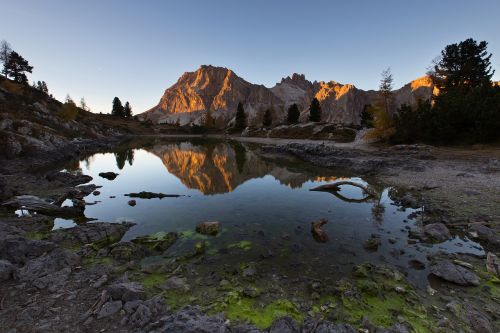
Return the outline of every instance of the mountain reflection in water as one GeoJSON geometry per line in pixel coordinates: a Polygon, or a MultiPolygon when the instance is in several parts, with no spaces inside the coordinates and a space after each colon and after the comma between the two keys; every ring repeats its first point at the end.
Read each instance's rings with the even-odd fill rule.
{"type": "Polygon", "coordinates": [[[301,171],[278,165],[273,161],[264,159],[251,150],[245,148],[241,143],[227,143],[221,142],[199,145],[189,142],[160,144],[146,150],[160,157],[168,172],[176,176],[187,188],[200,190],[203,194],[215,194],[231,192],[237,187],[248,180],[255,178],[261,178],[267,175],[271,175],[281,183],[292,188],[300,188],[306,181],[332,181],[338,178],[333,176],[325,176],[319,177],[313,174],[308,174],[301,171]]]}

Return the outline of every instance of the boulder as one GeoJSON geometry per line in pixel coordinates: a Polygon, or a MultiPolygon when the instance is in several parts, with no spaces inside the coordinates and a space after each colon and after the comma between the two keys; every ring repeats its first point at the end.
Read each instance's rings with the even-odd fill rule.
{"type": "Polygon", "coordinates": [[[128,203],[128,205],[134,207],[132,206],[136,206],[136,200],[129,200],[128,203]]]}
{"type": "Polygon", "coordinates": [[[37,279],[59,271],[67,267],[71,268],[79,264],[80,260],[80,257],[74,253],[57,248],[47,254],[34,259],[29,260],[22,268],[18,269],[15,275],[17,279],[23,282],[29,281],[33,281],[37,279]]]}
{"type": "Polygon", "coordinates": [[[500,261],[496,255],[491,252],[488,252],[487,255],[486,261],[486,265],[487,271],[497,277],[500,277],[500,261]]]}
{"type": "Polygon", "coordinates": [[[46,177],[46,179],[52,182],[58,182],[65,186],[70,186],[70,187],[90,182],[93,178],[91,176],[78,174],[74,174],[66,172],[52,172],[54,173],[49,173],[46,177]]]}
{"type": "Polygon", "coordinates": [[[16,264],[24,264],[29,260],[40,256],[45,253],[50,251],[57,247],[55,243],[43,240],[32,240],[17,236],[8,236],[4,238],[0,238],[0,258],[5,259],[16,264]]]}
{"type": "Polygon", "coordinates": [[[170,278],[160,287],[164,290],[172,290],[182,292],[187,292],[190,290],[190,286],[187,283],[185,278],[182,278],[174,276],[170,278]]]}
{"type": "Polygon", "coordinates": [[[110,180],[114,180],[119,174],[112,172],[103,172],[99,173],[99,176],[106,179],[110,180]]]}
{"type": "Polygon", "coordinates": [[[442,223],[431,223],[433,224],[428,224],[424,226],[423,231],[424,235],[430,240],[434,242],[442,242],[448,240],[451,236],[451,235],[447,227],[442,223]]]}
{"type": "Polygon", "coordinates": [[[431,264],[430,269],[430,273],[446,281],[465,286],[479,286],[479,280],[476,274],[468,269],[462,266],[453,263],[448,261],[441,261],[431,264]]]}
{"type": "Polygon", "coordinates": [[[372,235],[371,237],[363,242],[363,246],[366,250],[371,251],[376,251],[381,244],[381,240],[379,236],[375,235],[372,235]]]}
{"type": "Polygon", "coordinates": [[[122,283],[116,283],[109,286],[107,290],[109,294],[113,300],[121,300],[125,302],[131,301],[140,300],[144,299],[146,295],[144,289],[139,283],[135,282],[124,282],[122,283]]]}
{"type": "Polygon", "coordinates": [[[11,279],[15,270],[15,266],[7,260],[0,260],[0,281],[5,281],[11,279]]]}
{"type": "Polygon", "coordinates": [[[166,250],[175,243],[178,238],[178,234],[174,232],[164,233],[166,232],[159,232],[152,235],[136,237],[136,238],[132,240],[133,243],[142,245],[151,250],[156,251],[162,252],[166,250]]]}
{"type": "Polygon", "coordinates": [[[98,319],[110,317],[120,311],[122,307],[122,301],[111,301],[104,304],[98,314],[98,319]]]}
{"type": "Polygon", "coordinates": [[[500,249],[500,235],[492,229],[485,225],[481,223],[473,223],[469,228],[469,233],[473,238],[477,238],[482,241],[486,243],[487,246],[494,250],[500,249]]]}
{"type": "Polygon", "coordinates": [[[91,243],[99,245],[111,244],[120,240],[128,229],[133,225],[129,223],[123,223],[119,224],[117,223],[97,222],[95,223],[89,223],[75,226],[75,227],[63,229],[59,229],[52,232],[49,238],[51,241],[59,244],[82,245],[91,243]]]}
{"type": "Polygon", "coordinates": [[[139,260],[145,257],[150,254],[147,248],[141,245],[130,242],[119,242],[111,245],[109,249],[109,256],[120,262],[127,262],[135,260],[139,260]]]}
{"type": "Polygon", "coordinates": [[[196,226],[196,231],[201,234],[209,235],[213,235],[214,236],[218,234],[220,229],[220,224],[217,220],[212,222],[205,222],[201,223],[196,226]]]}

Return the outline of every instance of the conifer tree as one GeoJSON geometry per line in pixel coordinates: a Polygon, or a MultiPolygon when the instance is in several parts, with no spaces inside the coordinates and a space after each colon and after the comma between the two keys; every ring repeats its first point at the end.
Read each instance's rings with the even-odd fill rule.
{"type": "Polygon", "coordinates": [[[23,84],[27,84],[28,82],[27,78],[26,73],[32,73],[33,67],[29,65],[28,61],[16,52],[11,51],[6,62],[4,65],[4,70],[7,76],[12,78],[15,82],[23,84]]]}
{"type": "Polygon", "coordinates": [[[267,109],[264,114],[263,119],[263,126],[266,127],[270,127],[272,124],[272,111],[271,109],[267,109]]]}
{"type": "Polygon", "coordinates": [[[124,110],[124,115],[122,115],[126,118],[132,118],[132,109],[129,102],[128,101],[125,103],[124,110]]]}
{"type": "Polygon", "coordinates": [[[290,105],[288,109],[287,116],[287,123],[290,124],[294,124],[298,123],[300,115],[300,112],[298,107],[297,104],[293,103],[295,104],[290,105]]]}
{"type": "Polygon", "coordinates": [[[245,129],[247,125],[247,121],[245,112],[243,106],[241,102],[239,102],[237,108],[237,110],[235,120],[235,128],[239,130],[241,130],[245,129]]]}
{"type": "Polygon", "coordinates": [[[319,102],[317,98],[313,98],[313,99],[311,102],[309,109],[310,113],[309,118],[310,121],[317,122],[321,121],[321,107],[319,102]]]}
{"type": "Polygon", "coordinates": [[[113,104],[111,114],[118,117],[124,117],[124,108],[119,98],[117,97],[116,96],[113,100],[113,104]]]}

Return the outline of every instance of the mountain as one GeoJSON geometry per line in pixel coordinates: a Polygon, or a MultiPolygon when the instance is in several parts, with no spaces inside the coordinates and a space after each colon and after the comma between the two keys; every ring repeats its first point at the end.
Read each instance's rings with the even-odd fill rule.
{"type": "MultiPolygon", "coordinates": [[[[365,91],[357,88],[351,84],[342,84],[334,81],[324,82],[312,82],[306,79],[304,75],[294,74],[283,79],[272,88],[250,83],[237,75],[231,69],[206,65],[202,65],[197,71],[184,73],[175,84],[166,90],[157,105],[139,116],[140,120],[150,120],[155,123],[168,123],[184,125],[191,123],[199,125],[205,124],[205,118],[208,111],[212,117],[217,127],[222,128],[228,126],[234,119],[237,103],[242,102],[250,124],[261,124],[264,111],[269,108],[273,110],[274,123],[282,123],[286,116],[286,110],[291,104],[296,103],[301,111],[301,121],[307,121],[308,108],[312,98],[316,97],[320,102],[323,112],[323,120],[328,122],[344,124],[359,124],[361,112],[366,105],[375,103],[382,98],[378,91],[365,91]]],[[[416,105],[419,99],[425,100],[430,98],[435,91],[431,81],[429,77],[425,76],[411,82],[395,91],[391,110],[395,110],[402,104],[416,105]]]]}

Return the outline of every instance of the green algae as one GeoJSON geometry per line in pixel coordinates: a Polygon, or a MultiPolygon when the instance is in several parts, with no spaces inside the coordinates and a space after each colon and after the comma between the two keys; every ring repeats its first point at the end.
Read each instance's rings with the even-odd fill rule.
{"type": "Polygon", "coordinates": [[[138,237],[132,240],[133,243],[139,244],[144,246],[152,250],[161,252],[166,251],[169,247],[173,245],[178,238],[178,234],[174,232],[168,232],[170,233],[162,232],[158,232],[152,235],[138,237]]]}
{"type": "Polygon", "coordinates": [[[246,251],[250,250],[252,247],[252,242],[247,240],[244,240],[228,245],[228,248],[237,248],[246,251]]]}
{"type": "Polygon", "coordinates": [[[147,291],[151,291],[154,290],[164,284],[167,278],[165,273],[153,273],[151,274],[146,274],[140,277],[138,280],[147,291]]]}
{"type": "Polygon", "coordinates": [[[264,306],[258,306],[256,299],[241,297],[240,292],[234,291],[228,293],[224,303],[215,309],[223,311],[227,318],[234,321],[248,322],[261,329],[265,329],[272,325],[273,321],[280,317],[289,316],[298,322],[300,322],[304,319],[304,315],[298,310],[295,304],[288,300],[284,299],[276,300],[264,306]]]}

